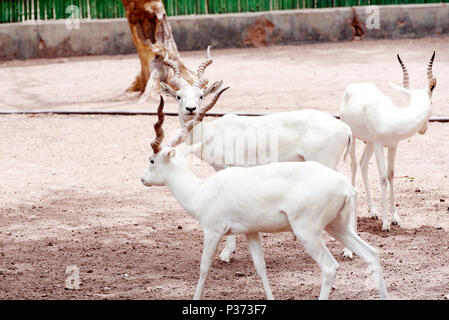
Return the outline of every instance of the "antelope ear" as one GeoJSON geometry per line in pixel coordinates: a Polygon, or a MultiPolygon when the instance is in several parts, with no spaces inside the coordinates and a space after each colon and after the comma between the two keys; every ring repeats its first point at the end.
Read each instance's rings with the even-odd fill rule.
{"type": "Polygon", "coordinates": [[[397,91],[407,95],[410,95],[410,90],[408,89],[391,82],[389,83],[391,87],[397,91]]]}
{"type": "Polygon", "coordinates": [[[434,89],[435,88],[437,83],[436,78],[432,78],[429,83],[429,87],[430,93],[432,93],[434,89]]]}
{"type": "Polygon", "coordinates": [[[175,148],[172,148],[167,151],[165,151],[162,155],[165,160],[167,160],[174,157],[176,155],[176,151],[175,148]]]}
{"type": "Polygon", "coordinates": [[[219,81],[214,82],[210,87],[208,87],[204,92],[204,96],[206,96],[210,94],[211,93],[215,92],[222,86],[223,82],[223,80],[219,81]]]}
{"type": "Polygon", "coordinates": [[[176,91],[169,85],[163,82],[161,82],[160,85],[161,91],[168,96],[171,96],[176,97],[176,91]]]}

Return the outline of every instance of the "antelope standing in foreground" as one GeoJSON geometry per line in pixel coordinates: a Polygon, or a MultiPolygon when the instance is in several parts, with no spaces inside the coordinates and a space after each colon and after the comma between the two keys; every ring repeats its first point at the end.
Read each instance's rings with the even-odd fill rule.
{"type": "MultiPolygon", "coordinates": [[[[267,299],[274,299],[268,280],[262,247],[259,238],[259,233],[292,231],[303,244],[305,249],[320,267],[322,275],[322,283],[319,299],[328,299],[339,265],[327,248],[323,240],[323,230],[360,256],[369,266],[374,273],[381,298],[388,298],[377,251],[360,238],[355,231],[356,217],[356,191],[345,176],[317,162],[312,161],[275,163],[247,168],[234,167],[220,171],[201,182],[192,172],[185,158],[189,148],[184,144],[175,148],[171,147],[160,147],[164,136],[162,127],[164,119],[163,108],[164,104],[162,96],[158,111],[158,120],[155,125],[156,137],[151,144],[153,150],[149,158],[149,166],[140,179],[145,186],[166,186],[186,211],[199,222],[203,230],[204,246],[201,260],[199,281],[193,299],[201,299],[208,272],[219,241],[225,235],[245,234],[256,271],[262,280],[267,299]]],[[[183,135],[193,128],[195,123],[188,123],[183,135]]],[[[204,117],[206,109],[198,115],[204,117]]],[[[202,144],[192,145],[193,150],[202,144]]]]}
{"type": "Polygon", "coordinates": [[[409,105],[404,108],[397,108],[390,98],[385,95],[372,83],[354,83],[349,85],[345,91],[340,113],[341,120],[350,126],[354,137],[351,152],[352,183],[354,186],[357,166],[355,155],[355,141],[359,139],[366,142],[365,149],[361,158],[360,163],[370,213],[373,218],[377,218],[377,212],[372,202],[368,179],[368,166],[370,158],[375,154],[381,184],[383,221],[382,230],[390,231],[390,223],[387,218],[386,207],[386,191],[389,183],[390,189],[390,211],[392,215],[392,223],[399,225],[400,221],[395,206],[393,183],[395,158],[399,141],[409,138],[418,132],[422,135],[426,132],[432,104],[431,100],[433,91],[436,85],[436,80],[432,73],[432,67],[435,56],[434,51],[427,68],[428,86],[423,89],[411,90],[409,86],[409,74],[399,55],[397,57],[403,71],[403,87],[391,84],[394,88],[410,97],[409,105]],[[388,148],[388,167],[386,170],[383,149],[384,147],[388,148]]]}
{"type": "MultiPolygon", "coordinates": [[[[258,117],[240,116],[230,114],[213,121],[200,124],[195,130],[200,131],[200,140],[204,142],[203,148],[197,150],[195,154],[213,167],[216,172],[228,167],[260,165],[269,162],[278,162],[314,160],[335,170],[339,160],[345,151],[345,158],[352,141],[352,134],[349,126],[326,113],[315,110],[303,110],[290,112],[280,112],[258,117]],[[257,154],[255,148],[251,150],[249,141],[261,130],[269,134],[275,132],[277,136],[277,159],[268,161],[257,154]],[[245,154],[249,157],[256,160],[252,162],[241,160],[225,161],[227,155],[236,155],[239,150],[232,143],[224,146],[225,132],[234,141],[240,140],[248,142],[241,145],[241,154],[245,154]],[[217,156],[211,156],[209,150],[220,151],[222,158],[217,160],[217,156]]],[[[161,89],[168,95],[176,98],[179,103],[179,119],[182,127],[199,113],[201,102],[206,95],[215,91],[222,85],[222,81],[218,81],[207,88],[208,81],[204,75],[205,68],[209,66],[213,61],[210,56],[210,47],[207,48],[206,58],[200,65],[198,69],[198,80],[195,84],[191,85],[182,79],[177,64],[167,58],[163,62],[174,70],[174,76],[171,81],[171,86],[161,82],[161,89]]],[[[220,254],[220,260],[229,262],[231,255],[235,250],[236,243],[235,236],[228,236],[225,249],[220,254]]],[[[352,257],[352,253],[346,248],[343,253],[345,257],[352,257]]],[[[187,144],[193,144],[191,140],[187,138],[187,144]]]]}

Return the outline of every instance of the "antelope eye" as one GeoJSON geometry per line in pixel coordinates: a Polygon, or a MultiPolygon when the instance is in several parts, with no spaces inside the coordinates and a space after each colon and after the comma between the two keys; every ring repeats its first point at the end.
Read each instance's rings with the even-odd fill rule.
{"type": "Polygon", "coordinates": [[[154,164],[154,160],[150,160],[150,163],[153,164],[154,164]]]}
{"type": "Polygon", "coordinates": [[[202,96],[201,94],[200,99],[203,99],[203,95],[202,96]]]}
{"type": "Polygon", "coordinates": [[[176,99],[179,100],[182,98],[180,96],[176,96],[176,99]]]}

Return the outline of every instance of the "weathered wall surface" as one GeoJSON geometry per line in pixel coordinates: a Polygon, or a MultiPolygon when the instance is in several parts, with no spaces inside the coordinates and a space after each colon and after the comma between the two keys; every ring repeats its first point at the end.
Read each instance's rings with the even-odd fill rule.
{"type": "Polygon", "coordinates": [[[72,56],[107,54],[107,55],[122,54],[136,52],[126,20],[120,19],[108,20],[81,21],[79,30],[70,30],[66,28],[65,21],[59,21],[30,24],[0,24],[0,60],[19,59],[72,56]]]}
{"type": "MultiPolygon", "coordinates": [[[[449,35],[449,4],[428,4],[430,5],[379,6],[379,29],[368,29],[366,22],[373,12],[364,7],[281,11],[239,14],[170,17],[169,21],[179,50],[201,50],[210,44],[215,48],[266,46],[277,44],[296,44],[326,41],[350,41],[356,36],[366,39],[378,39],[413,38],[449,35]]],[[[0,60],[89,55],[110,55],[131,53],[135,51],[126,19],[116,19],[112,20],[101,20],[81,21],[79,30],[66,29],[65,20],[41,23],[0,24],[0,60]]]]}
{"type": "Polygon", "coordinates": [[[351,39],[353,33],[350,23],[353,15],[351,8],[337,8],[331,9],[282,11],[244,14],[210,15],[200,19],[190,18],[175,18],[170,21],[177,43],[181,50],[185,48],[194,49],[204,49],[209,43],[215,48],[262,46],[277,44],[288,44],[306,42],[329,41],[338,41],[351,39]]]}

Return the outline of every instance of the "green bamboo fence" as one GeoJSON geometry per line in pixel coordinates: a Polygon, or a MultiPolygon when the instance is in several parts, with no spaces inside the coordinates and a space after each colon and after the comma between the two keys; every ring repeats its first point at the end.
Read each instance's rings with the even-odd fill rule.
{"type": "MultiPolygon", "coordinates": [[[[213,14],[243,12],[249,12],[292,9],[311,8],[345,7],[349,6],[370,5],[409,4],[449,2],[449,0],[162,0],[164,4],[168,16],[198,14],[213,14]]],[[[126,16],[121,0],[0,0],[0,23],[20,22],[24,22],[32,20],[48,20],[65,19],[71,15],[70,5],[75,5],[79,10],[79,18],[84,19],[90,19],[121,18],[126,16]]]]}

